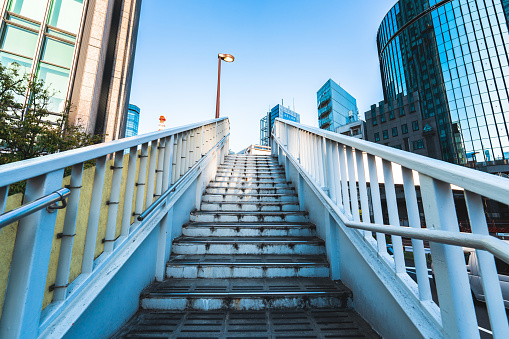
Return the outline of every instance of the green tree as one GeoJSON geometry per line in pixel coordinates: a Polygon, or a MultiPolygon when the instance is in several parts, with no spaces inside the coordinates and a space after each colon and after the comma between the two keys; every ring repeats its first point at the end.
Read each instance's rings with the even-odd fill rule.
{"type": "Polygon", "coordinates": [[[32,158],[44,155],[77,148],[97,143],[102,141],[102,136],[87,134],[80,125],[71,125],[68,120],[70,108],[68,105],[56,122],[49,119],[50,115],[48,108],[53,94],[42,80],[30,80],[26,75],[21,76],[17,65],[8,68],[0,64],[0,165],[8,163],[32,158]],[[24,100],[28,92],[28,100],[24,100]]]}

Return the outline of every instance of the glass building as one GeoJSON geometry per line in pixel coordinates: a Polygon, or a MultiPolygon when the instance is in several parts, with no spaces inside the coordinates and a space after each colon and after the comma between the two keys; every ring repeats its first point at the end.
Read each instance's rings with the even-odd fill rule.
{"type": "Polygon", "coordinates": [[[279,105],[274,106],[269,113],[270,116],[268,120],[269,122],[267,134],[270,135],[273,125],[274,127],[274,122],[276,118],[279,118],[295,122],[300,123],[300,114],[297,113],[290,109],[283,106],[283,105],[277,104],[279,105]]]}
{"type": "Polygon", "coordinates": [[[356,99],[347,92],[331,79],[329,79],[320,89],[317,93],[317,102],[318,112],[319,128],[327,130],[334,131],[339,127],[353,122],[358,121],[358,111],[356,103],[356,99]]]}
{"type": "Polygon", "coordinates": [[[126,126],[125,135],[126,138],[138,135],[139,122],[140,116],[140,109],[137,105],[129,104],[129,108],[128,110],[126,126]]]}
{"type": "Polygon", "coordinates": [[[42,79],[53,94],[48,108],[53,114],[50,119],[56,120],[69,101],[70,105],[70,122],[83,125],[88,133],[105,134],[105,141],[122,137],[125,127],[133,64],[141,0],[104,0],[100,1],[78,0],[0,0],[0,61],[5,67],[15,63],[19,65],[21,73],[28,74],[31,79],[42,79]]]}
{"type": "Polygon", "coordinates": [[[508,89],[509,85],[509,65],[507,52],[509,45],[507,14],[509,0],[400,0],[388,13],[383,20],[378,32],[377,39],[385,100],[394,99],[401,93],[405,95],[417,91],[420,96],[422,118],[435,117],[443,160],[455,163],[503,161],[506,165],[509,158],[509,141],[508,137],[509,117],[508,89]]]}

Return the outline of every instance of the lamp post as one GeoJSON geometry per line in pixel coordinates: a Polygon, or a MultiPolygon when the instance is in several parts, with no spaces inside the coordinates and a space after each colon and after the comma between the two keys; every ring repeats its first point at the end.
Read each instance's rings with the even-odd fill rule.
{"type": "Polygon", "coordinates": [[[218,62],[219,60],[218,67],[218,83],[217,88],[216,109],[216,119],[220,118],[219,117],[220,97],[220,86],[221,66],[221,61],[223,60],[227,62],[231,62],[235,61],[233,55],[227,54],[220,54],[222,53],[218,54],[218,62]]]}

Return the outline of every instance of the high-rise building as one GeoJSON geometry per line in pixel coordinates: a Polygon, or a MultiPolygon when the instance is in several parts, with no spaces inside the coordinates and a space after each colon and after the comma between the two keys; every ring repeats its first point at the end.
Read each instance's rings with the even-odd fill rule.
{"type": "Polygon", "coordinates": [[[0,62],[5,66],[17,63],[22,71],[31,77],[41,79],[55,93],[48,108],[54,115],[49,119],[56,119],[58,115],[64,111],[66,103],[70,103],[70,122],[84,126],[87,132],[105,135],[105,141],[116,139],[124,136],[130,91],[141,0],[0,0],[1,10],[0,62]]]}
{"type": "Polygon", "coordinates": [[[356,101],[357,100],[335,82],[331,78],[318,90],[317,95],[318,119],[320,128],[325,130],[334,131],[339,127],[358,120],[358,111],[356,101]]]}
{"type": "Polygon", "coordinates": [[[268,123],[269,121],[268,128],[269,134],[270,134],[274,125],[274,122],[276,118],[278,118],[300,123],[300,115],[289,108],[285,107],[282,105],[278,104],[272,108],[269,114],[268,123]]]}
{"type": "Polygon", "coordinates": [[[126,121],[125,138],[130,137],[138,135],[139,124],[140,114],[140,109],[137,105],[129,104],[129,107],[126,121]]]}
{"type": "Polygon", "coordinates": [[[509,0],[400,0],[386,15],[378,31],[377,40],[385,101],[396,100],[398,95],[418,92],[420,97],[420,107],[423,120],[434,118],[437,130],[442,160],[460,164],[487,162],[493,162],[497,165],[509,164],[509,99],[509,66],[508,53],[509,45],[508,20],[509,0]]]}
{"type": "Polygon", "coordinates": [[[268,122],[270,119],[270,113],[266,113],[268,114],[261,119],[260,120],[260,145],[265,146],[269,146],[269,139],[270,139],[268,127],[268,122]]]}

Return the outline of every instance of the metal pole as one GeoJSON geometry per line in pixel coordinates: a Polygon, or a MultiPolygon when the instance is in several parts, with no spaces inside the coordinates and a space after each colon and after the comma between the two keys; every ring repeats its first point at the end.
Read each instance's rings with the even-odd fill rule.
{"type": "Polygon", "coordinates": [[[215,118],[218,119],[219,117],[220,98],[220,84],[221,66],[221,59],[222,58],[218,57],[218,78],[217,89],[216,108],[216,113],[215,118]]]}

